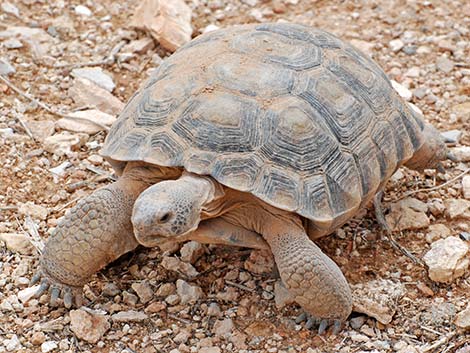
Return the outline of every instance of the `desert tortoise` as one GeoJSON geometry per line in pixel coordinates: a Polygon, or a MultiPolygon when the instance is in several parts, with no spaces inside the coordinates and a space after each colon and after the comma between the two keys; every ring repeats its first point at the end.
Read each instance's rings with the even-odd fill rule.
{"type": "Polygon", "coordinates": [[[446,157],[446,148],[435,129],[410,109],[396,93],[382,70],[368,57],[329,33],[301,25],[282,23],[269,23],[234,27],[204,34],[184,46],[164,62],[128,103],[108,135],[102,152],[120,177],[118,181],[94,192],[68,211],[48,241],[40,261],[40,270],[33,280],[41,280],[40,294],[50,287],[52,303],[56,302],[62,290],[65,305],[70,308],[74,296],[96,271],[138,245],[153,246],[169,239],[177,240],[194,239],[256,247],[270,246],[284,284],[304,310],[318,318],[339,321],[345,320],[351,312],[352,302],[349,286],[339,267],[318,248],[311,239],[330,233],[350,218],[376,194],[399,166],[405,165],[414,169],[433,168],[446,157]]]}

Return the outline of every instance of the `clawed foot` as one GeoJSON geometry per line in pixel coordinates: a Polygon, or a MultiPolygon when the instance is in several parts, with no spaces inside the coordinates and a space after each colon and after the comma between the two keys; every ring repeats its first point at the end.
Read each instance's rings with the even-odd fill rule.
{"type": "Polygon", "coordinates": [[[296,318],[295,322],[298,324],[305,321],[305,328],[310,329],[315,326],[318,326],[318,334],[323,335],[326,331],[329,326],[333,326],[332,334],[336,335],[340,332],[342,325],[342,321],[340,320],[324,319],[320,319],[316,318],[309,314],[303,312],[296,318]]]}
{"type": "Polygon", "coordinates": [[[60,302],[59,298],[63,298],[63,303],[65,308],[70,309],[74,303],[79,308],[82,304],[83,300],[81,288],[72,287],[56,282],[43,273],[40,269],[33,276],[30,282],[31,286],[35,284],[40,282],[39,288],[34,295],[35,298],[38,298],[48,291],[50,295],[50,300],[49,302],[51,307],[57,307],[60,302]]]}

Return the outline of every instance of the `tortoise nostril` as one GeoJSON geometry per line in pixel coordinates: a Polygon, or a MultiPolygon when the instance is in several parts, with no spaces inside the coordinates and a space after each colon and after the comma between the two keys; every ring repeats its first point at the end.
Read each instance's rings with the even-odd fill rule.
{"type": "Polygon", "coordinates": [[[157,223],[162,224],[167,223],[172,217],[172,213],[170,212],[166,212],[161,215],[157,217],[157,223]]]}

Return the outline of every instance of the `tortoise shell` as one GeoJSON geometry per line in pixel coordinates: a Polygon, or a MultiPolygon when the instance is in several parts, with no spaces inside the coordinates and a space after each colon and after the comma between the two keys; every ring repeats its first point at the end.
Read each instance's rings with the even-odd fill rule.
{"type": "Polygon", "coordinates": [[[422,144],[423,121],[413,113],[396,93],[381,68],[358,50],[326,32],[301,25],[282,23],[268,23],[241,26],[203,34],[181,48],[163,63],[128,103],[109,133],[102,152],[119,174],[127,161],[142,161],[167,167],[182,167],[188,171],[202,175],[209,175],[225,186],[252,194],[272,205],[308,218],[317,232],[328,232],[343,223],[374,195],[383,184],[422,144]]]}

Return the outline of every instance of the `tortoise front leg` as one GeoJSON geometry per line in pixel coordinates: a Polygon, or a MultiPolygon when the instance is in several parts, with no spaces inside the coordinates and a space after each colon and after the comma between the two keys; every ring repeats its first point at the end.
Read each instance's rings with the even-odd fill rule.
{"type": "Polygon", "coordinates": [[[349,285],[338,266],[327,256],[321,250],[318,246],[311,241],[301,226],[294,223],[271,219],[262,234],[271,248],[283,282],[297,303],[310,315],[323,321],[319,326],[323,331],[327,322],[334,321],[337,331],[340,323],[346,320],[352,310],[352,296],[349,285]]]}
{"type": "Polygon", "coordinates": [[[33,278],[31,283],[42,281],[36,296],[41,296],[49,287],[51,295],[51,305],[55,306],[61,291],[64,298],[64,305],[69,308],[74,298],[78,300],[81,296],[82,286],[90,280],[91,276],[105,266],[125,253],[135,249],[138,244],[134,237],[131,221],[132,208],[137,197],[149,184],[140,180],[125,175],[116,182],[98,190],[80,201],[66,213],[65,217],[61,220],[46,244],[40,260],[40,268],[33,278]]]}

